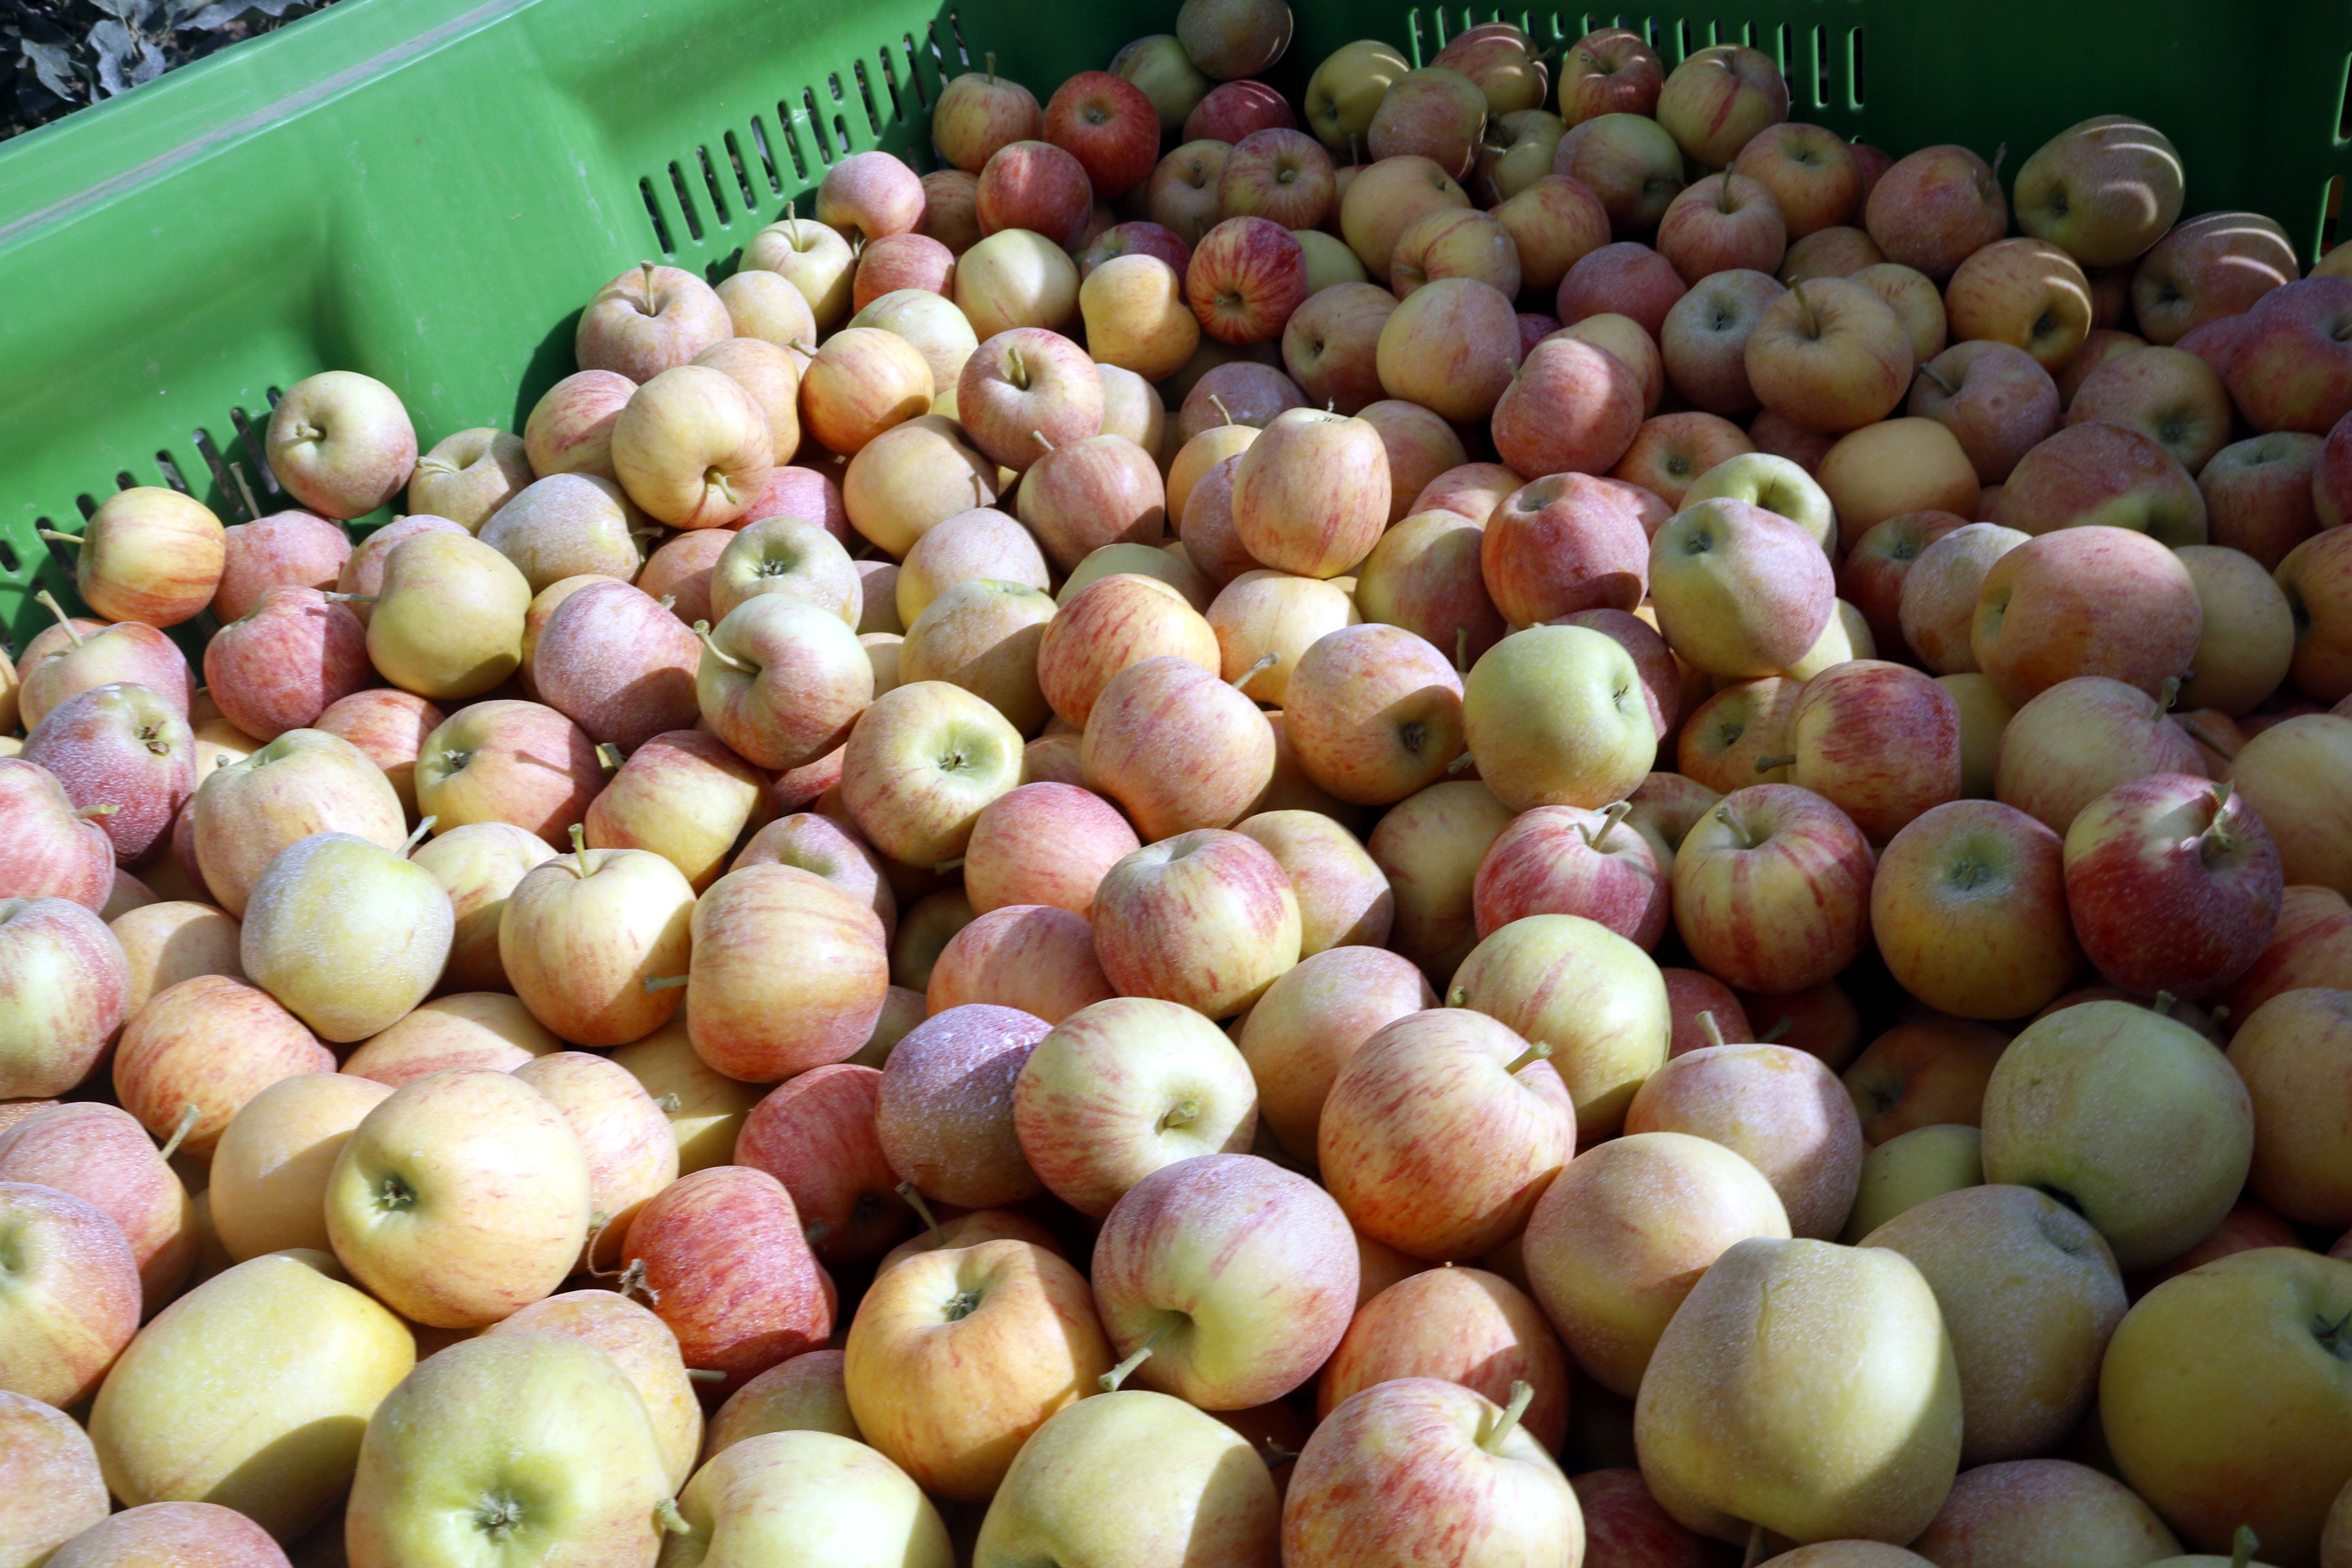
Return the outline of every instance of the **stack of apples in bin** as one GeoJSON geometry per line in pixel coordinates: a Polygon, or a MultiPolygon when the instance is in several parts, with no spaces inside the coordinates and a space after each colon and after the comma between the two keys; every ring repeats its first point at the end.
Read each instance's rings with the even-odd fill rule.
{"type": "Polygon", "coordinates": [[[1423,47],[1349,42],[1289,100],[1264,82],[1292,40],[1281,0],[1187,0],[1176,25],[1044,95],[983,59],[937,96],[928,174],[888,150],[845,155],[725,268],[633,265],[583,302],[577,361],[515,430],[416,431],[397,389],[349,365],[291,384],[268,422],[265,516],[232,525],[175,489],[126,489],[55,540],[79,592],[0,674],[0,1568],[777,1564],[855,1568],[1834,1568],[2352,1564],[2352,260],[2304,258],[2270,216],[2221,209],[2159,128],[2070,103],[2030,156],[1948,144],[1888,153],[1800,121],[1771,58],[1727,44],[1675,63],[1618,27],[1553,47],[1499,22],[1423,47]]]}

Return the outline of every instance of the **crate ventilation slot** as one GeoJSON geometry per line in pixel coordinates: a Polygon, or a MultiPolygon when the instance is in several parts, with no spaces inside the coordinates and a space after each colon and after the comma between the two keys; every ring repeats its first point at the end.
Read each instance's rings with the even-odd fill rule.
{"type": "MultiPolygon", "coordinates": [[[[655,244],[665,258],[719,241],[740,226],[754,227],[781,216],[783,200],[821,180],[825,169],[866,143],[878,143],[895,129],[921,121],[937,95],[937,89],[970,61],[958,15],[950,12],[945,41],[936,21],[919,37],[910,31],[876,49],[872,63],[862,57],[851,62],[847,83],[838,69],[824,73],[823,95],[812,85],[777,100],[772,124],[767,113],[754,113],[744,127],[729,128],[635,183],[655,244]],[[854,105],[862,111],[868,132],[853,135],[854,105]]],[[[919,174],[933,167],[927,139],[917,136],[900,151],[919,174]]]]}

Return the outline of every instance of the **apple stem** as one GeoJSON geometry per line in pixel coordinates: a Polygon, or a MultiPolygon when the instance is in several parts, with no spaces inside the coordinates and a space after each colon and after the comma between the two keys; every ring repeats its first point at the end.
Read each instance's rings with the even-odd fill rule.
{"type": "Polygon", "coordinates": [[[85,820],[94,816],[110,816],[116,814],[121,809],[118,803],[101,803],[78,808],[71,814],[77,818],[85,820]]]}
{"type": "Polygon", "coordinates": [[[1454,658],[1457,674],[1466,676],[1469,668],[1467,657],[1468,635],[1466,627],[1457,627],[1455,638],[1454,658]]]}
{"type": "Polygon", "coordinates": [[[1758,1036],[1757,1043],[1778,1044],[1791,1031],[1793,1019],[1784,1016],[1758,1036]]]}
{"type": "Polygon", "coordinates": [[[1490,1454],[1499,1454],[1503,1444],[1517,1426],[1532,1399],[1534,1391],[1531,1384],[1524,1380],[1514,1382],[1510,1401],[1491,1430],[1479,1440],[1479,1446],[1490,1454]]]}
{"type": "Polygon", "coordinates": [[[1186,1126],[1198,1120],[1202,1109],[1196,1100],[1188,1099],[1179,1102],[1163,1116],[1159,1124],[1159,1131],[1164,1131],[1170,1129],[1186,1126]]]}
{"type": "Polygon", "coordinates": [[[922,1196],[910,1182],[901,1181],[896,1187],[897,1192],[917,1214],[930,1233],[934,1247],[944,1244],[944,1235],[940,1224],[922,1196]]]}
{"type": "Polygon", "coordinates": [[[1449,775],[1457,774],[1469,770],[1475,765],[1475,757],[1466,750],[1449,763],[1446,771],[1449,775]]]}
{"type": "Polygon", "coordinates": [[[654,301],[654,282],[655,264],[648,259],[640,262],[641,280],[646,298],[645,310],[646,315],[651,316],[658,314],[658,310],[654,301]]]}
{"type": "Polygon", "coordinates": [[[984,58],[988,81],[989,85],[994,85],[996,78],[996,55],[992,51],[985,54],[984,58]]]}
{"type": "Polygon", "coordinates": [[[630,1262],[622,1273],[615,1291],[625,1299],[635,1294],[642,1294],[647,1305],[657,1307],[660,1293],[649,1285],[645,1259],[639,1258],[630,1262]]]}
{"type": "Polygon", "coordinates": [[[2150,1005],[2150,1010],[2162,1016],[2169,1016],[2173,1006],[2177,999],[2169,990],[2159,990],[2150,1005]]]}
{"type": "Polygon", "coordinates": [[[935,862],[933,868],[936,875],[944,876],[951,874],[961,869],[965,864],[965,857],[958,857],[935,862]]]}
{"type": "Polygon", "coordinates": [[[1822,335],[1817,317],[1808,299],[1803,292],[1803,280],[1791,285],[1790,291],[1796,296],[1807,337],[1817,339],[1822,335]]]}
{"type": "Polygon", "coordinates": [[[1177,1326],[1172,1320],[1163,1323],[1148,1336],[1138,1347],[1109,1372],[1097,1378],[1098,1388],[1105,1393],[1118,1391],[1124,1380],[1152,1354],[1160,1342],[1177,1326]]]}
{"type": "Polygon", "coordinates": [[[1941,374],[1935,370],[1931,364],[1923,364],[1918,367],[1918,374],[1931,381],[1948,397],[1957,395],[1958,389],[1941,374]]]}
{"type": "Polygon", "coordinates": [[[2005,160],[2007,148],[2005,141],[1999,144],[1990,164],[1991,170],[1995,176],[1997,185],[2000,168],[2005,160]]]}
{"type": "Polygon", "coordinates": [[[650,977],[641,982],[641,991],[649,994],[664,990],[680,987],[688,984],[691,976],[685,974],[668,976],[650,977]]]}
{"type": "Polygon", "coordinates": [[[1261,1453],[1270,1471],[1294,1462],[1298,1457],[1297,1452],[1285,1448],[1269,1436],[1263,1440],[1261,1453]]]}
{"type": "Polygon", "coordinates": [[[2168,714],[2176,704],[2183,681],[2178,677],[2166,679],[2160,689],[2159,698],[2159,711],[2168,714]]]}
{"type": "Polygon", "coordinates": [[[1505,1068],[1507,1075],[1515,1075],[1524,1068],[1538,1061],[1548,1059],[1553,1053],[1553,1047],[1549,1042],[1539,1040],[1529,1045],[1527,1049],[1510,1061],[1505,1068]]]}
{"type": "Polygon", "coordinates": [[[1030,389],[1030,379],[1024,358],[1017,347],[1008,348],[1006,355],[1012,373],[1008,379],[1019,389],[1025,391],[1030,389]]]}
{"type": "Polygon", "coordinates": [[[1271,668],[1279,662],[1279,656],[1272,651],[1262,656],[1239,676],[1229,683],[1237,689],[1243,689],[1258,674],[1271,668]]]}
{"type": "Polygon", "coordinates": [[[1760,1522],[1753,1525],[1743,1558],[1742,1568],[1756,1568],[1764,1559],[1767,1542],[1767,1531],[1760,1522]]]}
{"type": "Polygon", "coordinates": [[[1738,846],[1743,849],[1754,848],[1755,844],[1735,818],[1727,803],[1717,805],[1713,815],[1716,819],[1728,829],[1738,846]]]}
{"type": "Polygon", "coordinates": [[[403,859],[408,858],[421,842],[430,834],[437,821],[437,816],[428,816],[422,819],[415,829],[404,841],[400,853],[403,859]]]}
{"type": "Polygon", "coordinates": [[[1727,1043],[1713,1010],[1703,1010],[1696,1016],[1708,1047],[1721,1047],[1727,1043]]]}
{"type": "Polygon", "coordinates": [[[689,1368],[685,1372],[689,1380],[697,1383],[712,1384],[724,1382],[727,1375],[723,1371],[713,1369],[689,1368]]]}
{"type": "Polygon", "coordinates": [[[1031,433],[1033,440],[1049,453],[1055,449],[1053,443],[1039,430],[1033,429],[1031,433]]]}
{"type": "Polygon", "coordinates": [[[378,595],[352,594],[336,591],[327,591],[321,596],[332,603],[359,603],[373,604],[378,601],[378,595]]]}
{"type": "Polygon", "coordinates": [[[1735,210],[1732,204],[1729,182],[1731,175],[1727,172],[1717,176],[1718,184],[1718,211],[1727,215],[1735,210]]]}
{"type": "Polygon", "coordinates": [[[677,1091],[668,1091],[654,1100],[656,1108],[667,1115],[674,1115],[683,1109],[683,1100],[677,1091]]]}
{"type": "Polygon", "coordinates": [[[609,742],[599,742],[595,749],[604,771],[608,773],[617,773],[624,765],[625,758],[615,744],[609,742]]]}
{"type": "MultiPolygon", "coordinates": [[[[697,1533],[693,1528],[681,1515],[673,1500],[666,1498],[657,1501],[653,1510],[656,1522],[662,1532],[690,1537],[697,1533]]],[[[697,1374],[690,1370],[688,1376],[693,1377],[697,1374]]],[[[712,1373],[713,1377],[724,1374],[712,1373]]]]}
{"type": "Polygon", "coordinates": [[[1616,826],[1620,825],[1630,812],[1631,801],[1620,801],[1609,806],[1604,813],[1604,821],[1596,834],[1588,825],[1579,824],[1578,830],[1589,847],[1597,851],[1601,849],[1616,826]]]}
{"type": "Polygon", "coordinates": [[[1800,759],[1793,753],[1769,755],[1757,759],[1754,770],[1759,773],[1793,765],[1800,759]]]}
{"type": "Polygon", "coordinates": [[[1232,425],[1238,423],[1234,420],[1219,395],[1213,393],[1209,395],[1209,400],[1225,424],[1232,425]]]}
{"type": "Polygon", "coordinates": [[[584,880],[592,874],[585,858],[584,825],[575,822],[569,828],[577,877],[584,880]]]}
{"type": "Polygon", "coordinates": [[[2258,1538],[2250,1526],[2242,1524],[2237,1528],[2233,1537],[2231,1568],[2250,1568],[2253,1553],[2259,1547],[2258,1538]]]}
{"type": "Polygon", "coordinates": [[[196,1124],[201,1115],[198,1106],[192,1102],[185,1106],[172,1132],[159,1152],[161,1160],[168,1161],[177,1152],[196,1124]]]}
{"type": "Polygon", "coordinates": [[[40,538],[55,542],[58,542],[79,548],[85,542],[83,537],[48,529],[40,529],[36,531],[40,538]]]}
{"type": "Polygon", "coordinates": [[[84,639],[58,602],[47,589],[41,589],[36,595],[36,599],[52,613],[59,626],[65,629],[72,646],[78,647],[82,646],[84,639]]]}
{"type": "Polygon", "coordinates": [[[2213,735],[2200,719],[2193,714],[2174,721],[2195,742],[2212,750],[2227,760],[2233,760],[2238,748],[2213,735]]]}
{"type": "Polygon", "coordinates": [[[693,633],[703,645],[707,654],[728,668],[747,675],[756,673],[751,667],[718,649],[713,642],[709,621],[696,621],[692,627],[693,633]]]}

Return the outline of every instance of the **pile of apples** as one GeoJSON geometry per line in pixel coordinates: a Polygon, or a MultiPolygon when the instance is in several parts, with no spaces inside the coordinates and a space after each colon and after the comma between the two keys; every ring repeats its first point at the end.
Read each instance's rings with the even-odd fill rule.
{"type": "Polygon", "coordinates": [[[1281,0],[1187,0],[1177,26],[1038,98],[989,66],[943,89],[929,175],[882,152],[846,156],[719,282],[648,262],[586,303],[576,357],[524,426],[419,440],[395,389],[345,369],[290,387],[268,424],[273,514],[231,527],[173,489],[123,489],[69,537],[83,602],[1,668],[0,789],[0,1568],[761,1564],[1284,1568],[1916,1568],[2352,1562],[2352,251],[2304,276],[2269,218],[2182,212],[2181,160],[2156,128],[2101,116],[2000,170],[1958,145],[1890,155],[1799,121],[1767,56],[1710,47],[1675,68],[1616,28],[1549,57],[1511,25],[1474,26],[1420,68],[1372,40],[1339,49],[1294,107],[1260,80],[1291,39],[1281,0]],[[200,676],[165,630],[213,614],[200,676]]]}

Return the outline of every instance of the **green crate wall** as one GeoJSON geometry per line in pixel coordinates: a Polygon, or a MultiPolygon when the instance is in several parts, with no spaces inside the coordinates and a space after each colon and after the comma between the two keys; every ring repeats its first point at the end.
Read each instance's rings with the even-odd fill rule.
{"type": "MultiPolygon", "coordinates": [[[[44,586],[72,605],[70,557],[37,530],[78,531],[94,501],[123,483],[178,483],[231,521],[285,505],[253,454],[273,391],[325,367],[365,370],[403,395],[425,445],[469,425],[519,426],[540,391],[567,371],[576,311],[606,278],[648,257],[723,276],[750,234],[811,194],[831,161],[878,146],[930,167],[927,114],[942,81],[993,51],[1000,69],[1045,94],[1070,73],[1098,67],[1128,38],[1171,27],[1177,0],[1116,5],[1029,0],[845,4],[806,0],[346,0],[328,11],[0,147],[0,636],[17,647],[50,618],[31,595],[44,586]]],[[[2009,152],[2005,173],[2056,130],[2096,112],[2149,119],[2180,144],[2189,172],[2188,212],[2246,207],[2276,216],[2311,256],[2329,243],[2328,191],[2346,171],[2352,8],[2304,0],[1797,0],[1570,13],[1305,0],[1293,47],[1273,78],[1293,95],[1323,55],[1356,36],[1381,36],[1423,59],[1473,22],[1504,15],[1549,41],[1614,23],[1649,35],[1669,65],[1712,42],[1748,42],[1780,58],[1790,79],[1793,113],[1899,153],[1939,141],[2009,152]]],[[[193,651],[212,628],[203,616],[179,634],[193,651]]]]}

